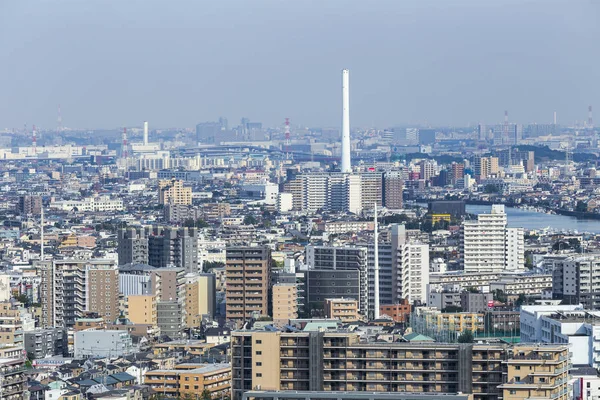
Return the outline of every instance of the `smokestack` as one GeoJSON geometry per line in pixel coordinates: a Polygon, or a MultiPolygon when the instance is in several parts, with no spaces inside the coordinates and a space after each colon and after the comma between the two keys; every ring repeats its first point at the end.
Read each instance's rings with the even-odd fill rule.
{"type": "Polygon", "coordinates": [[[554,111],[553,120],[553,124],[556,125],[557,123],[557,113],[558,112],[554,111]]]}
{"type": "Polygon", "coordinates": [[[144,122],[143,135],[143,144],[144,146],[148,145],[148,122],[146,121],[144,122]]]}
{"type": "Polygon", "coordinates": [[[379,272],[378,249],[378,221],[377,204],[375,201],[374,208],[374,319],[378,319],[380,317],[379,296],[379,272]]]}
{"type": "Polygon", "coordinates": [[[592,106],[590,105],[588,109],[588,127],[589,129],[593,129],[593,119],[592,110],[592,106]]]}
{"type": "Polygon", "coordinates": [[[342,122],[342,147],[341,168],[341,172],[346,173],[351,173],[352,171],[351,165],[350,148],[350,138],[349,115],[349,70],[345,68],[342,72],[342,122]]]}

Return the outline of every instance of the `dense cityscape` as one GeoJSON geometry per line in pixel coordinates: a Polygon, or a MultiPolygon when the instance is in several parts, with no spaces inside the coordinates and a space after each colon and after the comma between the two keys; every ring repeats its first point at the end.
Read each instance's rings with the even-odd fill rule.
{"type": "Polygon", "coordinates": [[[559,21],[557,3],[515,6],[511,1],[473,2],[371,2],[251,2],[203,2],[165,7],[155,20],[159,2],[90,2],[85,5],[67,2],[0,5],[0,49],[0,64],[8,68],[0,77],[0,147],[0,400],[600,400],[600,129],[594,123],[594,74],[584,88],[572,70],[592,72],[592,54],[574,57],[566,50],[599,30],[585,21],[590,9],[578,4],[559,21]],[[69,83],[65,88],[38,87],[23,100],[29,80],[69,83]],[[33,68],[22,57],[40,45],[44,47],[33,68]],[[552,52],[538,42],[552,28],[552,52]],[[398,42],[404,51],[386,53],[385,46],[398,42]],[[385,34],[397,24],[409,33],[385,34]],[[18,25],[35,31],[27,37],[18,25]],[[503,34],[496,42],[489,29],[503,34]],[[472,123],[456,124],[467,115],[472,123]],[[207,66],[224,72],[208,74],[207,66]]]}
{"type": "Polygon", "coordinates": [[[467,128],[395,127],[362,131],[350,129],[349,70],[342,70],[342,128],[305,128],[286,118],[281,126],[266,127],[247,118],[231,127],[226,118],[197,124],[194,130],[152,130],[148,122],[114,131],[74,131],[59,124],[56,129],[11,131],[2,135],[2,263],[0,294],[2,309],[2,398],[89,399],[247,398],[266,399],[436,399],[596,398],[600,384],[600,205],[597,146],[592,110],[583,126],[513,124],[505,112],[503,123],[467,128]]]}

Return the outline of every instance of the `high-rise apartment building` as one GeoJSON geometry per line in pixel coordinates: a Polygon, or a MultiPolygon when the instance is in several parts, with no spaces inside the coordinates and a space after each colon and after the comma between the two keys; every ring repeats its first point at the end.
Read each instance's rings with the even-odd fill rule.
{"type": "Polygon", "coordinates": [[[42,203],[42,198],[39,196],[24,195],[19,197],[18,212],[22,215],[38,215],[41,213],[42,203]]]}
{"type": "Polygon", "coordinates": [[[306,297],[309,308],[323,308],[326,299],[341,297],[355,299],[359,302],[359,310],[364,315],[368,315],[368,282],[367,259],[367,249],[363,247],[338,246],[320,246],[308,245],[306,249],[306,263],[308,267],[306,283],[306,297]]]}
{"type": "Polygon", "coordinates": [[[419,178],[427,181],[436,176],[437,164],[434,160],[425,159],[420,162],[419,165],[420,172],[419,173],[419,178]]]}
{"type": "Polygon", "coordinates": [[[93,274],[104,281],[92,282],[88,271],[108,271],[115,267],[114,260],[93,259],[89,260],[70,260],[66,259],[41,262],[37,264],[38,274],[41,278],[40,291],[40,301],[42,305],[42,313],[40,323],[42,328],[53,327],[69,328],[74,326],[77,319],[84,317],[86,311],[90,311],[115,314],[118,316],[114,303],[106,298],[103,291],[107,291],[117,299],[118,281],[118,276],[113,272],[93,274]],[[92,307],[98,307],[97,311],[90,309],[92,296],[95,300],[92,307]]]}
{"type": "Polygon", "coordinates": [[[552,294],[554,299],[559,299],[568,304],[582,304],[586,310],[600,310],[600,257],[596,255],[579,255],[553,260],[552,277],[552,294]]]}
{"type": "Polygon", "coordinates": [[[312,173],[295,176],[295,178],[287,182],[284,187],[285,192],[292,193],[293,199],[292,198],[293,209],[304,211],[310,213],[315,213],[321,210],[328,211],[343,211],[357,214],[361,212],[363,203],[362,196],[362,183],[360,175],[345,174],[339,173],[312,173]]]}
{"type": "Polygon", "coordinates": [[[423,244],[407,243],[402,246],[402,255],[400,269],[401,270],[402,284],[401,288],[402,298],[406,299],[411,303],[418,302],[422,304],[426,304],[427,298],[426,288],[429,283],[429,245],[423,244]]]}
{"type": "Polygon", "coordinates": [[[457,180],[464,178],[464,173],[465,167],[464,163],[460,163],[452,162],[451,166],[450,167],[450,183],[454,185],[459,181],[457,180]]]}
{"type": "Polygon", "coordinates": [[[475,177],[478,181],[484,179],[488,178],[494,175],[498,174],[499,168],[499,161],[497,157],[476,157],[473,164],[475,177]]]}
{"type": "Polygon", "coordinates": [[[173,204],[188,205],[192,205],[192,188],[184,186],[184,182],[181,180],[172,179],[170,180],[161,180],[158,184],[158,190],[159,204],[164,205],[169,203],[173,204]]]}
{"type": "Polygon", "coordinates": [[[144,228],[128,228],[119,230],[118,237],[118,246],[119,264],[148,264],[154,267],[161,268],[173,266],[183,268],[190,272],[198,272],[198,230],[194,227],[170,227],[155,226],[144,228]]]}
{"type": "Polygon", "coordinates": [[[132,264],[148,264],[148,239],[146,235],[146,230],[134,228],[126,228],[122,229],[119,229],[117,234],[118,246],[118,259],[119,265],[132,264]]]}
{"type": "Polygon", "coordinates": [[[524,234],[522,228],[507,228],[507,218],[503,205],[493,205],[490,214],[479,214],[477,221],[465,221],[461,227],[460,252],[461,259],[465,272],[494,272],[506,270],[519,270],[524,268],[524,234]]]}
{"type": "Polygon", "coordinates": [[[387,171],[384,175],[383,196],[384,202],[384,206],[389,209],[403,209],[403,203],[404,177],[402,171],[387,171]]]}
{"type": "Polygon", "coordinates": [[[384,184],[383,172],[376,172],[364,172],[360,173],[361,187],[361,205],[363,210],[372,210],[376,204],[379,209],[383,206],[383,182],[384,184]]]}
{"type": "Polygon", "coordinates": [[[271,251],[269,247],[227,247],[226,252],[226,320],[234,321],[238,327],[255,316],[261,316],[269,315],[271,281],[270,277],[271,257],[271,251]]]}
{"type": "Polygon", "coordinates": [[[232,333],[232,392],[234,400],[240,400],[245,392],[252,389],[267,391],[272,390],[319,391],[435,393],[460,393],[470,394],[474,400],[487,400],[537,398],[553,398],[568,387],[568,380],[554,379],[564,376],[569,349],[566,345],[542,346],[532,354],[531,346],[512,346],[504,344],[471,344],[380,342],[365,343],[357,333],[327,332],[297,332],[293,333],[277,332],[239,331],[232,333]],[[549,382],[540,381],[544,376],[542,371],[548,371],[554,389],[539,392],[541,396],[535,396],[538,382],[546,387],[549,382]],[[517,385],[517,377],[527,378],[521,388],[510,388],[504,384],[517,385]],[[530,396],[512,397],[522,391],[530,391],[530,396]],[[524,368],[519,374],[518,368],[508,369],[521,363],[524,368]],[[507,381],[502,378],[505,373],[511,378],[507,381]],[[534,376],[536,380],[535,384],[528,379],[534,376]]]}
{"type": "Polygon", "coordinates": [[[107,262],[102,264],[98,263],[86,265],[87,306],[86,310],[92,312],[96,313],[106,321],[114,321],[120,316],[119,303],[119,273],[116,262],[107,262]]]}

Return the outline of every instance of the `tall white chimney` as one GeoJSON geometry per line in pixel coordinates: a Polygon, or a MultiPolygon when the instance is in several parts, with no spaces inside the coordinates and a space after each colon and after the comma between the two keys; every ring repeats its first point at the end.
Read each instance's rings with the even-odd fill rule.
{"type": "Polygon", "coordinates": [[[378,248],[378,221],[377,204],[375,201],[374,208],[374,319],[378,319],[380,317],[379,294],[379,271],[378,248]]]}
{"type": "Polygon", "coordinates": [[[342,115],[342,147],[341,168],[341,172],[346,173],[351,173],[352,171],[351,165],[350,148],[350,131],[349,108],[349,70],[345,68],[342,72],[342,106],[343,110],[342,115]]]}
{"type": "Polygon", "coordinates": [[[144,146],[148,145],[148,122],[146,121],[144,122],[143,135],[143,144],[144,146]]]}

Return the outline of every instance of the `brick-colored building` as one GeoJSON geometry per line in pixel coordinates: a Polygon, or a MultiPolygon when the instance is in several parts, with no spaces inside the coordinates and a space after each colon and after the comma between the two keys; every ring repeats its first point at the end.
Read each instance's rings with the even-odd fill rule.
{"type": "Polygon", "coordinates": [[[271,251],[268,246],[261,247],[228,247],[226,251],[226,318],[236,323],[238,327],[255,316],[264,316],[269,315],[270,267],[271,263],[271,251]]]}
{"type": "Polygon", "coordinates": [[[411,306],[405,298],[400,304],[394,304],[380,305],[380,315],[386,315],[390,317],[393,321],[398,322],[407,322],[408,319],[411,312],[411,306]]]}

